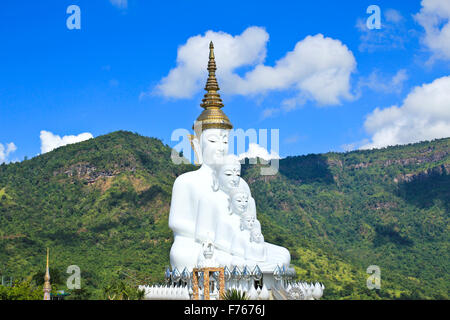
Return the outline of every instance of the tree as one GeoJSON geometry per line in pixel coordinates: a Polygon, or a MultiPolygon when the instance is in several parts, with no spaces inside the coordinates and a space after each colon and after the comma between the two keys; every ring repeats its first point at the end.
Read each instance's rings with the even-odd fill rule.
{"type": "Polygon", "coordinates": [[[0,285],[0,300],[43,300],[43,292],[42,287],[38,287],[34,285],[29,281],[20,281],[16,280],[12,286],[10,287],[0,285]]]}

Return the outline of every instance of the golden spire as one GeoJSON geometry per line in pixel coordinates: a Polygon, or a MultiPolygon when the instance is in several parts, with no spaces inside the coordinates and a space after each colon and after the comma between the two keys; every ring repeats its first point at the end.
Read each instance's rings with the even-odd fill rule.
{"type": "Polygon", "coordinates": [[[212,128],[225,129],[232,129],[233,127],[229,119],[221,109],[224,105],[218,92],[220,89],[216,77],[215,72],[217,68],[216,65],[214,53],[214,46],[211,40],[209,47],[210,48],[209,59],[207,70],[208,70],[208,77],[205,88],[206,92],[200,106],[205,109],[196,120],[201,122],[201,129],[203,130],[212,128]]]}
{"type": "Polygon", "coordinates": [[[46,272],[44,278],[44,284],[43,288],[44,294],[44,300],[50,300],[51,285],[50,283],[49,264],[49,248],[47,248],[47,257],[46,268],[46,272]]]}

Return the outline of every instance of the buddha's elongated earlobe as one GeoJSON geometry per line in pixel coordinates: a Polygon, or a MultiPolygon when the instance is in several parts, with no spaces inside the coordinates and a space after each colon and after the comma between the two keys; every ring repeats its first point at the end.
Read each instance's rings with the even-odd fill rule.
{"type": "Polygon", "coordinates": [[[232,200],[230,196],[228,196],[228,211],[231,216],[233,214],[232,205],[232,200]]]}
{"type": "Polygon", "coordinates": [[[197,165],[201,165],[203,162],[202,154],[199,139],[200,139],[198,136],[194,135],[188,135],[189,141],[190,139],[191,146],[194,152],[195,158],[194,162],[196,166],[197,165]]]}
{"type": "Polygon", "coordinates": [[[219,181],[216,173],[215,171],[212,175],[212,189],[215,193],[216,192],[219,190],[219,181]]]}

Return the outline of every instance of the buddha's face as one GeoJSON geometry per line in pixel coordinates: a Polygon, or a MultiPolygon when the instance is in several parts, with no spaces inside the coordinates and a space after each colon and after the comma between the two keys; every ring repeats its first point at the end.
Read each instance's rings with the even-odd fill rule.
{"type": "Polygon", "coordinates": [[[203,253],[205,258],[207,259],[211,259],[213,255],[213,248],[212,243],[210,243],[204,248],[204,252],[203,253]]]}
{"type": "Polygon", "coordinates": [[[232,196],[231,201],[231,206],[232,212],[241,215],[247,211],[248,205],[248,194],[241,192],[243,193],[237,193],[232,196]]]}
{"type": "Polygon", "coordinates": [[[227,193],[232,189],[230,188],[235,188],[239,186],[240,179],[240,175],[241,167],[239,163],[235,164],[225,164],[219,168],[218,173],[218,180],[220,189],[227,193]]]}
{"type": "Polygon", "coordinates": [[[243,229],[248,230],[252,230],[255,224],[255,216],[251,215],[246,215],[248,216],[244,216],[242,220],[242,225],[243,229]]]}
{"type": "Polygon", "coordinates": [[[223,158],[228,152],[228,142],[229,130],[223,129],[207,129],[202,132],[200,140],[201,150],[202,154],[203,162],[208,165],[217,165],[222,163],[223,158]]]}

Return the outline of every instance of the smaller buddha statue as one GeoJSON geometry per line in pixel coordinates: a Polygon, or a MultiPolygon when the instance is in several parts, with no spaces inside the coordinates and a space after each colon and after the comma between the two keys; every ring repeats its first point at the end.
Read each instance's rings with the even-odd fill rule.
{"type": "Polygon", "coordinates": [[[212,193],[205,193],[202,198],[198,200],[198,211],[194,234],[196,241],[201,243],[206,240],[209,235],[212,238],[217,249],[217,259],[224,265],[229,262],[231,246],[232,236],[235,232],[239,230],[240,212],[246,211],[249,197],[248,192],[244,189],[238,188],[240,180],[240,163],[236,155],[225,155],[220,163],[222,165],[216,165],[213,171],[213,177],[211,187],[212,193]],[[232,192],[237,194],[232,205],[230,196],[232,192]],[[237,189],[240,192],[236,193],[237,189]]]}
{"type": "Polygon", "coordinates": [[[253,228],[255,224],[256,218],[256,217],[253,213],[249,212],[244,212],[241,216],[240,226],[240,230],[248,233],[249,235],[248,239],[250,239],[250,232],[253,228]]]}
{"type": "Polygon", "coordinates": [[[231,253],[232,247],[233,235],[240,231],[241,216],[246,212],[247,212],[249,195],[243,188],[233,188],[230,192],[229,197],[228,212],[219,216],[219,220],[216,226],[216,234],[215,243],[216,247],[228,253],[231,253]]]}
{"type": "Polygon", "coordinates": [[[232,265],[236,265],[242,267],[248,263],[245,259],[245,249],[249,241],[250,243],[250,231],[253,229],[256,219],[255,215],[251,212],[247,211],[241,215],[240,220],[240,230],[234,233],[231,249],[231,253],[233,257],[232,261],[232,265]]]}
{"type": "Polygon", "coordinates": [[[243,216],[242,215],[248,211],[249,199],[250,196],[247,191],[243,188],[235,188],[230,190],[229,195],[229,214],[239,218],[243,216]]]}
{"type": "Polygon", "coordinates": [[[222,160],[220,164],[216,164],[213,177],[213,190],[216,191],[220,189],[227,195],[233,189],[239,186],[240,182],[241,166],[239,159],[236,155],[232,154],[226,154],[222,160]]]}
{"type": "Polygon", "coordinates": [[[197,265],[199,268],[212,267],[217,267],[219,266],[214,257],[214,244],[210,238],[207,239],[207,240],[202,243],[202,254],[199,255],[197,265]]]}
{"type": "Polygon", "coordinates": [[[264,241],[264,237],[261,231],[261,226],[258,220],[255,220],[254,226],[250,231],[250,238],[245,247],[245,259],[249,262],[249,266],[251,266],[255,263],[251,263],[251,261],[258,262],[265,261],[267,257],[267,250],[264,241]]]}

